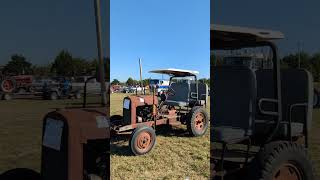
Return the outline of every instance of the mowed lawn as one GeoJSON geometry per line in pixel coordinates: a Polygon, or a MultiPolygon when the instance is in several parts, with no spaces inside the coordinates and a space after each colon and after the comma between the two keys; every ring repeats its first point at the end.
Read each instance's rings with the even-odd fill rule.
{"type": "MultiPolygon", "coordinates": [[[[186,128],[182,126],[179,128],[171,130],[172,131],[163,128],[156,131],[157,135],[156,144],[155,148],[149,153],[143,156],[135,156],[131,155],[128,145],[129,136],[123,138],[119,137],[112,138],[111,147],[111,171],[112,179],[184,179],[188,177],[191,179],[209,179],[210,164],[209,160],[210,156],[209,147],[210,149],[209,134],[209,130],[204,137],[190,137],[187,133],[186,128]]],[[[123,98],[128,95],[124,94],[116,93],[111,95],[111,115],[122,115],[122,106],[123,98]]]]}
{"type": "MultiPolygon", "coordinates": [[[[80,107],[82,100],[59,100],[53,101],[31,98],[33,99],[20,99],[8,101],[0,100],[0,173],[13,168],[30,168],[40,172],[41,153],[42,120],[46,113],[55,110],[56,108],[71,107],[80,107]]],[[[95,102],[97,98],[90,98],[89,102],[94,99],[95,102]]]]}
{"type": "MultiPolygon", "coordinates": [[[[137,179],[133,177],[142,177],[139,179],[182,179],[187,176],[191,179],[208,179],[209,175],[209,133],[204,137],[196,138],[188,137],[184,134],[185,130],[170,131],[171,133],[161,130],[161,134],[157,136],[157,144],[153,150],[147,155],[137,157],[129,155],[128,145],[128,141],[120,139],[112,142],[111,150],[112,152],[111,167],[113,179],[137,179]]],[[[47,112],[52,111],[56,108],[60,108],[68,106],[79,106],[82,100],[64,100],[50,101],[38,99],[19,99],[21,100],[4,101],[0,101],[0,173],[12,168],[25,167],[40,171],[42,119],[47,112]]],[[[320,175],[320,110],[314,110],[313,123],[310,141],[311,147],[309,151],[312,159],[314,161],[317,173],[320,175]]],[[[111,94],[111,114],[122,114],[122,100],[125,94],[111,94]]]]}

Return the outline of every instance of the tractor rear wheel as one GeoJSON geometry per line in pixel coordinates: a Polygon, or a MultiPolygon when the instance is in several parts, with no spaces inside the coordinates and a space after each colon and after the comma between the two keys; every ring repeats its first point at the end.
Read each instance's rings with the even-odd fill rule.
{"type": "Polygon", "coordinates": [[[156,142],[156,135],[154,129],[150,127],[146,126],[141,126],[137,128],[132,132],[131,137],[129,142],[129,146],[131,150],[134,155],[143,155],[147,153],[152,150],[156,142]]]}
{"type": "Polygon", "coordinates": [[[14,91],[16,87],[16,83],[14,79],[10,78],[6,78],[2,80],[0,84],[0,89],[1,91],[6,93],[10,93],[14,91]]]}
{"type": "Polygon", "coordinates": [[[0,175],[0,179],[3,180],[16,180],[20,179],[27,180],[40,180],[42,179],[40,173],[34,171],[30,169],[20,168],[16,168],[18,169],[14,169],[7,171],[0,175]]]}
{"type": "MultiPolygon", "coordinates": [[[[263,157],[260,156],[258,161],[255,162],[259,163],[254,165],[261,170],[256,170],[258,177],[259,175],[259,180],[301,180],[313,180],[315,179],[314,175],[314,171],[312,163],[307,154],[305,147],[296,143],[286,142],[280,142],[276,144],[272,144],[272,148],[270,148],[262,154],[263,157]]],[[[250,172],[247,173],[250,174],[250,172]]]]}
{"type": "Polygon", "coordinates": [[[187,124],[187,128],[189,132],[192,136],[201,136],[205,134],[209,126],[209,117],[207,112],[203,107],[197,106],[195,107],[193,107],[189,114],[190,116],[190,117],[187,124]]]}

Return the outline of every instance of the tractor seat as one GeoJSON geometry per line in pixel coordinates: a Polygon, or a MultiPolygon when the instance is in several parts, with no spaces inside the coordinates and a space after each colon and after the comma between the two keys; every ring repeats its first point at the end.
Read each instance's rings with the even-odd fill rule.
{"type": "Polygon", "coordinates": [[[189,105],[189,84],[185,82],[178,82],[176,83],[171,83],[170,88],[171,89],[174,91],[173,94],[168,94],[167,98],[164,102],[165,105],[176,106],[184,107],[189,105]]]}
{"type": "Polygon", "coordinates": [[[252,70],[246,67],[236,66],[216,66],[213,71],[214,95],[212,98],[212,103],[211,110],[213,113],[213,119],[211,125],[211,141],[215,142],[232,143],[237,143],[251,136],[253,131],[255,115],[256,89],[256,84],[255,75],[252,70]]]}
{"type": "Polygon", "coordinates": [[[220,126],[222,127],[217,127],[213,128],[213,129],[210,134],[211,137],[210,137],[213,142],[230,142],[235,140],[242,139],[246,136],[246,133],[244,129],[229,127],[224,127],[220,126]]]}
{"type": "MultiPolygon", "coordinates": [[[[281,69],[281,75],[282,115],[282,121],[278,130],[276,133],[276,138],[281,138],[289,136],[289,123],[291,120],[291,136],[295,137],[305,134],[304,130],[310,126],[312,117],[309,111],[311,110],[306,111],[306,109],[312,109],[313,86],[313,82],[311,74],[307,71],[302,69],[281,69]],[[307,106],[296,106],[300,104],[304,104],[307,106]],[[290,113],[290,107],[293,110],[290,113]]],[[[274,96],[273,71],[264,69],[256,71],[257,85],[258,85],[257,92],[257,99],[264,98],[273,98],[274,96]]],[[[255,134],[263,136],[269,135],[275,127],[275,122],[272,117],[262,114],[257,107],[255,130],[255,134]]],[[[266,107],[268,110],[275,111],[275,106],[266,107]]]]}

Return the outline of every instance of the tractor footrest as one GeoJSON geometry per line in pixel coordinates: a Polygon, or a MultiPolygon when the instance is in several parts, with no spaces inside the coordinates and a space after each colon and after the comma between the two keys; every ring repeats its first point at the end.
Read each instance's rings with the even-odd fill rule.
{"type": "Polygon", "coordinates": [[[181,122],[177,121],[169,121],[168,123],[172,126],[177,126],[181,125],[181,122]]]}

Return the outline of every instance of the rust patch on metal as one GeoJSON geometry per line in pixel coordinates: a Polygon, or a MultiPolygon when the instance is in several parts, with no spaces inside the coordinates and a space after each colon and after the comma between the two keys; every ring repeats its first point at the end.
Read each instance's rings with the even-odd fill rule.
{"type": "Polygon", "coordinates": [[[59,114],[63,116],[69,128],[68,147],[68,165],[69,169],[68,174],[68,179],[83,179],[83,174],[78,172],[83,172],[83,144],[86,144],[88,140],[97,139],[110,139],[110,128],[98,128],[96,116],[104,116],[108,119],[109,115],[108,108],[104,107],[105,108],[96,108],[74,109],[68,109],[56,111],[52,113],[49,113],[47,117],[49,117],[53,114],[59,114]]]}

